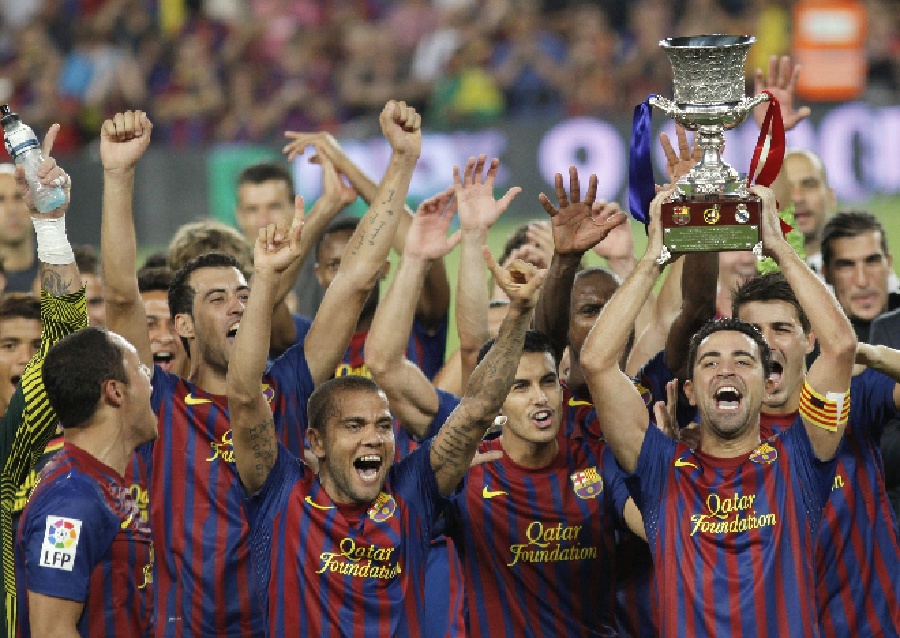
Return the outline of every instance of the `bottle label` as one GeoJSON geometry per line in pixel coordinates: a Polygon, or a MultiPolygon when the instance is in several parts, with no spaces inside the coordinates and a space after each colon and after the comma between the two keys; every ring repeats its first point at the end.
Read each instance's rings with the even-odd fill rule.
{"type": "Polygon", "coordinates": [[[28,127],[23,125],[15,130],[6,132],[4,142],[7,150],[11,157],[15,158],[30,149],[39,147],[38,141],[32,130],[28,127]]]}

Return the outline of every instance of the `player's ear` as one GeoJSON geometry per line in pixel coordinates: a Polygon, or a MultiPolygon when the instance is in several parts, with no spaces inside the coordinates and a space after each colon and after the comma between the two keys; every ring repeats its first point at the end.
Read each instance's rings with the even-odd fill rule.
{"type": "Polygon", "coordinates": [[[195,332],[193,318],[186,313],[175,314],[175,331],[178,336],[188,339],[195,337],[195,332]]]}
{"type": "Polygon", "coordinates": [[[116,407],[120,407],[122,403],[124,395],[124,385],[121,381],[110,379],[103,383],[102,388],[102,396],[108,403],[116,407]]]}
{"type": "Polygon", "coordinates": [[[691,406],[696,406],[696,404],[693,385],[691,380],[685,380],[683,386],[683,391],[691,406]]]}
{"type": "Polygon", "coordinates": [[[307,429],[307,435],[309,443],[309,448],[312,453],[317,459],[321,459],[325,457],[324,444],[324,437],[322,432],[320,432],[318,428],[311,427],[307,429]]]}

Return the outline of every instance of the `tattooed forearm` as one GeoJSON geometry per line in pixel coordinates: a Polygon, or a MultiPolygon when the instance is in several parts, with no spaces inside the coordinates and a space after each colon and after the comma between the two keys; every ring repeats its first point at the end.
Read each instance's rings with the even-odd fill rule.
{"type": "Polygon", "coordinates": [[[252,476],[242,478],[245,484],[257,488],[262,486],[275,463],[277,450],[277,442],[274,430],[274,420],[270,417],[265,421],[255,426],[243,428],[250,456],[250,462],[246,463],[243,467],[252,467],[252,476]]]}
{"type": "Polygon", "coordinates": [[[62,296],[73,292],[81,287],[78,282],[77,273],[77,268],[72,264],[58,266],[44,263],[41,263],[40,269],[41,287],[53,296],[62,296]]]}
{"type": "Polygon", "coordinates": [[[369,241],[369,245],[375,245],[375,241],[381,229],[385,226],[386,222],[382,221],[374,230],[371,235],[369,241]]]}

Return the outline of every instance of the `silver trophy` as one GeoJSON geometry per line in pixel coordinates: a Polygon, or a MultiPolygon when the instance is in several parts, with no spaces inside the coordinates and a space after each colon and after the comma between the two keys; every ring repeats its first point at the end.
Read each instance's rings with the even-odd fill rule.
{"type": "Polygon", "coordinates": [[[751,36],[719,35],[701,35],[666,39],[660,42],[670,61],[674,75],[674,101],[661,97],[650,98],[649,103],[689,130],[697,131],[699,145],[703,152],[701,160],[684,176],[678,180],[676,193],[671,201],[663,205],[663,224],[667,249],[676,252],[762,249],[759,240],[759,202],[746,188],[746,178],[722,159],[720,150],[724,143],[723,132],[741,124],[754,107],[768,99],[768,95],[762,94],[749,98],[745,97],[744,66],[749,49],[756,39],[751,36]]]}

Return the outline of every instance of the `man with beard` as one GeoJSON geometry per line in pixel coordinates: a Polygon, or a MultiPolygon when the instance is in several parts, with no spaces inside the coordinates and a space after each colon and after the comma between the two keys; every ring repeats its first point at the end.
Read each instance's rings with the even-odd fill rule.
{"type": "Polygon", "coordinates": [[[765,250],[779,264],[804,307],[816,307],[815,328],[822,338],[822,352],[806,376],[798,422],[779,435],[762,442],[760,432],[760,410],[770,386],[770,351],[758,329],[732,318],[708,323],[691,340],[684,392],[701,415],[700,445],[696,451],[665,436],[649,419],[643,399],[628,377],[618,368],[618,359],[636,315],[663,268],[655,261],[662,248],[661,204],[672,192],[663,190],[651,204],[648,249],[641,261],[601,314],[584,345],[581,359],[604,434],[623,470],[636,474],[632,492],[642,514],[656,572],[655,594],[662,636],[775,634],[797,636],[818,636],[814,562],[815,538],[834,480],[835,456],[847,420],[850,378],[856,347],[853,331],[834,299],[782,236],[773,192],[755,185],[750,189],[762,199],[761,237],[765,250]]]}
{"type": "Polygon", "coordinates": [[[494,262],[491,270],[512,302],[496,343],[470,379],[465,396],[435,437],[392,468],[394,450],[393,421],[386,397],[371,380],[354,376],[338,377],[320,385],[308,400],[310,449],[318,459],[318,476],[300,463],[278,441],[270,408],[257,382],[264,369],[276,289],[282,273],[297,257],[297,234],[273,225],[260,232],[255,251],[256,277],[228,373],[228,400],[234,426],[235,460],[242,483],[250,496],[248,507],[252,531],[249,543],[270,635],[283,635],[289,630],[303,636],[349,636],[362,627],[381,635],[420,636],[424,613],[424,576],[428,544],[444,499],[456,489],[509,390],[545,272],[518,260],[502,271],[494,262]]]}

